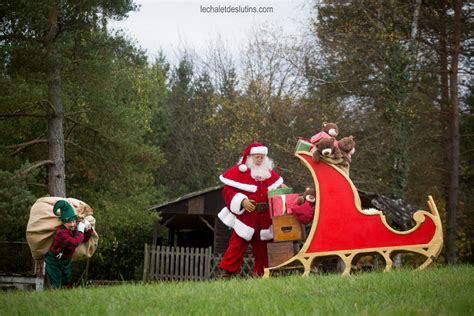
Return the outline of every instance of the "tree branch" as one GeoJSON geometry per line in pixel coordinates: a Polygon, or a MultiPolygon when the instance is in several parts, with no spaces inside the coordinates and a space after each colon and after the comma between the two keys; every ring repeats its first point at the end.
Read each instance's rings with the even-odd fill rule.
{"type": "Polygon", "coordinates": [[[68,117],[68,116],[72,116],[85,113],[89,113],[91,111],[87,110],[83,110],[81,111],[71,112],[66,114],[65,116],[68,117]]]}
{"type": "Polygon", "coordinates": [[[33,42],[40,43],[41,41],[36,38],[32,37],[28,37],[23,35],[17,34],[6,34],[0,36],[0,41],[5,41],[16,40],[28,42],[33,42]]]}
{"type": "Polygon", "coordinates": [[[21,171],[16,175],[11,179],[13,179],[17,178],[26,174],[32,170],[36,168],[40,167],[44,165],[51,165],[55,163],[51,160],[43,160],[41,161],[37,161],[32,164],[27,168],[21,171]]]}
{"type": "Polygon", "coordinates": [[[92,151],[81,146],[71,141],[65,140],[65,143],[69,144],[81,150],[91,154],[95,156],[97,156],[103,159],[105,158],[97,155],[92,151]]]}
{"type": "MultiPolygon", "coordinates": [[[[14,156],[26,148],[36,144],[44,143],[48,143],[48,139],[36,139],[31,141],[19,144],[7,146],[3,146],[2,148],[7,149],[15,149],[13,153],[9,156],[14,156]]],[[[83,151],[98,157],[105,159],[104,157],[98,155],[94,152],[81,146],[78,144],[68,140],[65,140],[65,143],[69,144],[83,151]]]]}
{"type": "Polygon", "coordinates": [[[56,114],[56,109],[53,104],[52,104],[50,100],[47,100],[47,103],[49,107],[52,111],[55,116],[56,114]]]}
{"type": "Polygon", "coordinates": [[[103,138],[112,143],[114,143],[113,140],[110,139],[106,137],[98,130],[94,128],[76,120],[66,116],[65,119],[79,125],[83,126],[88,129],[89,129],[102,136],[103,138]]]}
{"type": "Polygon", "coordinates": [[[20,112],[16,113],[0,113],[0,117],[44,117],[48,116],[46,114],[36,113],[23,113],[20,112]]]}
{"type": "Polygon", "coordinates": [[[45,184],[41,183],[27,183],[28,185],[37,186],[44,188],[48,188],[49,187],[45,184]]]}
{"type": "Polygon", "coordinates": [[[36,139],[31,141],[15,145],[6,146],[3,148],[8,149],[15,149],[15,151],[9,156],[14,156],[26,148],[33,145],[41,143],[46,143],[49,141],[46,139],[36,139]]]}
{"type": "Polygon", "coordinates": [[[460,153],[461,157],[462,156],[466,154],[474,151],[474,149],[470,149],[468,150],[467,150],[463,152],[460,153]]]}

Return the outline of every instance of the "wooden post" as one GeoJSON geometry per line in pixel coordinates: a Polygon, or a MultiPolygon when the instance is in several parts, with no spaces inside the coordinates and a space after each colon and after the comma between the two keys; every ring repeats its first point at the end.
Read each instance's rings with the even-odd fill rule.
{"type": "Polygon", "coordinates": [[[189,266],[190,258],[191,254],[188,246],[187,248],[186,246],[185,251],[185,266],[184,275],[186,280],[190,279],[190,275],[189,270],[190,272],[189,266]]]}
{"type": "Polygon", "coordinates": [[[206,249],[204,248],[200,248],[200,262],[199,279],[202,280],[203,280],[204,276],[205,262],[205,255],[206,249]]]}
{"type": "Polygon", "coordinates": [[[205,263],[206,263],[205,274],[205,279],[208,280],[210,279],[210,275],[211,273],[210,269],[211,265],[211,260],[212,246],[208,247],[207,249],[205,263]]]}
{"type": "Polygon", "coordinates": [[[143,281],[148,281],[148,274],[149,260],[149,256],[148,247],[147,243],[145,243],[144,254],[144,264],[143,277],[143,281]]]}
{"type": "Polygon", "coordinates": [[[36,276],[35,281],[35,285],[36,291],[43,291],[44,287],[45,275],[45,265],[44,260],[36,260],[35,263],[35,274],[36,276]]]}
{"type": "Polygon", "coordinates": [[[185,280],[184,269],[185,268],[184,264],[185,258],[187,254],[185,252],[185,247],[180,247],[180,271],[179,269],[180,280],[185,280]]]}
{"type": "Polygon", "coordinates": [[[164,255],[165,246],[161,246],[160,249],[161,249],[159,255],[160,268],[159,273],[159,277],[162,278],[165,273],[165,253],[164,255]]]}
{"type": "Polygon", "coordinates": [[[151,280],[155,280],[157,276],[157,264],[158,260],[159,246],[149,246],[150,252],[150,262],[148,272],[148,279],[151,280]]]}
{"type": "Polygon", "coordinates": [[[194,280],[195,276],[195,260],[196,248],[190,248],[190,279],[193,280],[194,280]]]}

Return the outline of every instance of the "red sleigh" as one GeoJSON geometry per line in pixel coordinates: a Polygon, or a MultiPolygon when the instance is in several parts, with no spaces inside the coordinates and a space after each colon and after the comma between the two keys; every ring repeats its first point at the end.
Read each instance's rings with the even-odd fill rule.
{"type": "Polygon", "coordinates": [[[427,258],[417,269],[422,269],[429,265],[440,253],[443,245],[442,226],[436,206],[432,197],[428,196],[428,205],[432,213],[421,210],[414,213],[413,218],[416,224],[413,228],[407,231],[398,231],[389,226],[384,215],[381,211],[366,213],[361,209],[361,203],[357,190],[348,176],[336,166],[323,162],[314,162],[309,151],[297,151],[296,155],[310,171],[313,177],[316,190],[316,200],[315,211],[311,230],[307,239],[299,252],[290,259],[276,266],[265,269],[265,278],[275,272],[288,269],[304,269],[303,275],[309,275],[311,268],[327,257],[339,257],[345,265],[343,275],[349,275],[354,260],[362,255],[375,253],[381,255],[385,261],[385,271],[389,271],[393,264],[392,259],[394,254],[408,252],[416,253],[427,258]]]}

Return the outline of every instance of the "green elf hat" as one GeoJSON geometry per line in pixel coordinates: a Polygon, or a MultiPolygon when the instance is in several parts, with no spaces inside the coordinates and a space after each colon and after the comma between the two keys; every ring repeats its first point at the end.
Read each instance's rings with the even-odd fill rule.
{"type": "Polygon", "coordinates": [[[73,208],[67,201],[63,200],[60,200],[55,203],[53,210],[53,213],[57,216],[58,216],[57,212],[59,208],[61,210],[60,213],[61,221],[64,223],[70,222],[75,220],[76,216],[75,212],[73,208]]]}

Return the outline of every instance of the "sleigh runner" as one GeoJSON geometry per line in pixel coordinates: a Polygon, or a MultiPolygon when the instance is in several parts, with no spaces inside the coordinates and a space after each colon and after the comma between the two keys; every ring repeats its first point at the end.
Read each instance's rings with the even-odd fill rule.
{"type": "Polygon", "coordinates": [[[300,141],[295,154],[309,170],[312,174],[316,191],[316,201],[314,215],[310,232],[304,244],[298,253],[281,264],[265,269],[264,277],[268,277],[275,272],[291,269],[304,269],[303,275],[308,275],[312,267],[328,257],[339,257],[345,265],[343,275],[348,275],[351,270],[352,262],[361,255],[377,253],[385,259],[385,271],[390,271],[393,265],[392,257],[399,253],[416,253],[427,258],[417,269],[423,269],[435,260],[441,252],[443,242],[441,221],[433,198],[429,195],[428,200],[429,212],[420,210],[414,213],[413,218],[415,226],[407,231],[398,231],[389,226],[384,214],[380,211],[365,213],[362,209],[359,195],[354,185],[346,173],[334,165],[323,161],[315,162],[305,142],[300,141]]]}

